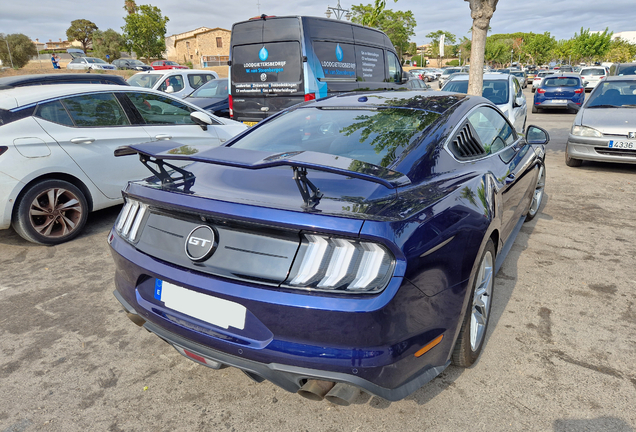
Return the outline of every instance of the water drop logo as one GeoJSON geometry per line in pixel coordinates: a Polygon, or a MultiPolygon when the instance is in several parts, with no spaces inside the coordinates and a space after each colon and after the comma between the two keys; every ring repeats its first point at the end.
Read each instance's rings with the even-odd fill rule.
{"type": "Polygon", "coordinates": [[[336,57],[339,62],[341,62],[343,59],[343,54],[344,54],[342,49],[339,44],[337,44],[336,51],[336,57]]]}
{"type": "Polygon", "coordinates": [[[259,57],[261,61],[263,61],[267,60],[268,56],[268,52],[264,46],[263,46],[261,50],[259,52],[259,57]]]}

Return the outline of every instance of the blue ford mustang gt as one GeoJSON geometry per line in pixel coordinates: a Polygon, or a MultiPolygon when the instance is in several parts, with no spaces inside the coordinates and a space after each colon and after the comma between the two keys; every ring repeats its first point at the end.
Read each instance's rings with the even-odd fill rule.
{"type": "Polygon", "coordinates": [[[545,184],[544,147],[550,139],[543,129],[530,125],[525,136],[518,134],[499,110],[484,98],[444,92],[406,92],[397,91],[340,95],[298,105],[272,116],[217,148],[185,146],[167,140],[121,148],[119,156],[137,157],[155,174],[145,180],[130,182],[124,191],[125,205],[108,238],[116,265],[116,296],[134,322],[159,336],[192,360],[213,368],[236,366],[257,382],[268,380],[289,391],[346,405],[359,389],[389,400],[402,399],[442,372],[450,363],[466,367],[476,361],[484,343],[493,297],[494,276],[523,223],[538,214],[545,184]]]}

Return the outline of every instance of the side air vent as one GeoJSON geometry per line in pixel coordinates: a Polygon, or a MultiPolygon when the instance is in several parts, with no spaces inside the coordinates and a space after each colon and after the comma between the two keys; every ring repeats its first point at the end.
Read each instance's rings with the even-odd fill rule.
{"type": "Polygon", "coordinates": [[[477,158],[486,155],[486,152],[480,142],[479,139],[470,124],[465,124],[460,130],[456,137],[452,142],[449,148],[456,157],[461,160],[468,160],[477,158]]]}

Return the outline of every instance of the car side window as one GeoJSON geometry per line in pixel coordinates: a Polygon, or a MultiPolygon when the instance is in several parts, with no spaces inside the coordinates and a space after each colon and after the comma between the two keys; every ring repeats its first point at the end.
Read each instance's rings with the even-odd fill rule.
{"type": "Polygon", "coordinates": [[[73,127],[74,124],[68,113],[65,108],[59,100],[38,104],[35,114],[35,116],[51,122],[73,127]]]}
{"type": "Polygon", "coordinates": [[[400,65],[398,60],[396,56],[391,52],[387,52],[387,57],[389,74],[388,78],[390,82],[400,82],[401,78],[400,73],[400,65]]]}
{"type": "Polygon", "coordinates": [[[113,93],[96,93],[70,97],[63,99],[62,102],[76,126],[81,127],[123,126],[131,124],[123,109],[115,97],[113,93]]]}
{"type": "Polygon", "coordinates": [[[138,111],[146,124],[160,124],[164,125],[169,124],[195,124],[190,117],[190,113],[196,110],[173,99],[162,96],[149,93],[143,93],[131,92],[126,94],[138,111]]]}
{"type": "Polygon", "coordinates": [[[157,89],[165,92],[169,86],[172,86],[173,92],[177,92],[181,91],[184,87],[184,83],[182,75],[172,75],[163,81],[157,89]]]}
{"type": "Polygon", "coordinates": [[[195,89],[199,88],[201,86],[214,78],[211,74],[188,74],[187,76],[190,86],[195,89]]]}
{"type": "Polygon", "coordinates": [[[487,154],[493,154],[514,143],[516,139],[516,136],[513,129],[502,115],[497,111],[489,107],[479,107],[468,116],[468,120],[478,135],[481,142],[487,154]]]}
{"type": "Polygon", "coordinates": [[[513,78],[513,83],[515,91],[515,97],[519,97],[522,96],[522,90],[518,80],[515,78],[514,80],[513,78]]]}

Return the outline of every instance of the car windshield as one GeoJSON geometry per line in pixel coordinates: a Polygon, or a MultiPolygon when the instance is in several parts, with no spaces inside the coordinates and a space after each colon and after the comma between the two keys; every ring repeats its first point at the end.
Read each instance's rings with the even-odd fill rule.
{"type": "MultiPolygon", "coordinates": [[[[497,104],[504,104],[508,102],[509,93],[508,92],[508,84],[507,80],[484,80],[483,85],[482,96],[497,104]]],[[[468,80],[451,80],[444,86],[443,90],[446,91],[462,93],[467,93],[468,87],[468,80]]]]}
{"type": "Polygon", "coordinates": [[[519,77],[523,77],[525,73],[517,71],[514,71],[510,73],[513,75],[519,77]]]}
{"type": "Polygon", "coordinates": [[[557,77],[548,77],[543,80],[542,87],[579,87],[580,83],[579,79],[575,77],[566,77],[561,76],[557,77]]]}
{"type": "Polygon", "coordinates": [[[226,98],[228,95],[228,79],[221,79],[219,80],[214,80],[210,81],[192,93],[189,97],[194,98],[226,98]]]}
{"type": "Polygon", "coordinates": [[[544,72],[539,72],[538,76],[540,77],[544,77],[553,73],[549,71],[542,71],[544,72]]]}
{"type": "Polygon", "coordinates": [[[144,63],[139,60],[128,60],[129,64],[135,66],[141,66],[145,65],[144,63]]]}
{"type": "Polygon", "coordinates": [[[259,127],[231,145],[234,147],[269,152],[313,151],[341,156],[385,167],[389,166],[402,151],[414,141],[416,137],[438,118],[440,114],[422,110],[398,108],[380,108],[376,109],[360,108],[320,107],[308,107],[294,110],[275,118],[259,127]]]}
{"type": "Polygon", "coordinates": [[[629,81],[609,81],[601,82],[596,90],[591,95],[586,105],[586,108],[603,107],[636,107],[636,81],[631,80],[629,81]]]}
{"type": "Polygon", "coordinates": [[[636,65],[631,65],[629,66],[623,66],[619,67],[618,74],[619,76],[626,75],[632,75],[636,74],[636,65]]]}
{"type": "Polygon", "coordinates": [[[179,65],[179,64],[173,61],[166,61],[165,64],[168,65],[179,65]]]}
{"type": "Polygon", "coordinates": [[[593,69],[582,69],[580,73],[583,76],[601,76],[605,75],[605,70],[600,68],[597,68],[593,69]]]}
{"type": "Polygon", "coordinates": [[[105,61],[98,58],[92,58],[88,57],[84,59],[89,63],[98,64],[107,64],[105,61]]]}
{"type": "Polygon", "coordinates": [[[147,88],[153,88],[156,83],[163,77],[163,75],[155,74],[137,74],[139,75],[134,75],[126,81],[131,85],[135,86],[147,88]]]}

